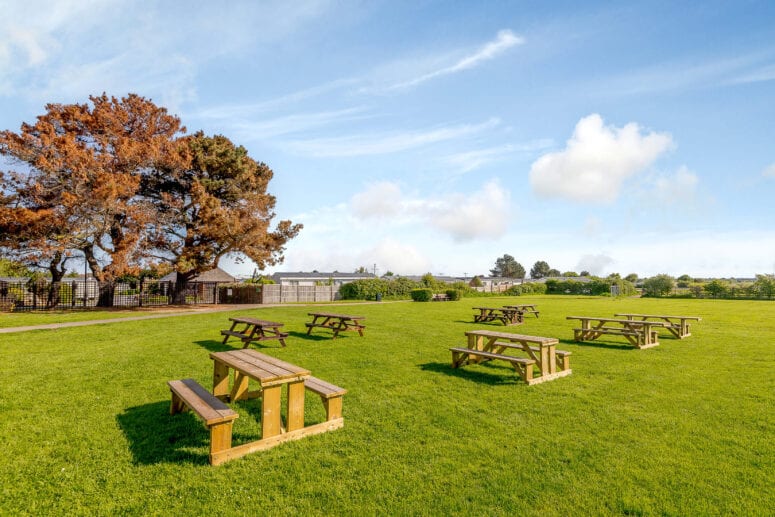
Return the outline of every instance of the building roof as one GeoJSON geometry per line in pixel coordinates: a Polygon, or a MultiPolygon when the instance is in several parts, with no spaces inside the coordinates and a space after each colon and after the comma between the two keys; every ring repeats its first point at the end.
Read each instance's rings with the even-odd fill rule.
{"type": "Polygon", "coordinates": [[[586,276],[566,277],[558,276],[560,277],[545,277],[534,279],[525,279],[525,282],[544,283],[549,280],[561,281],[574,281],[582,283],[591,282],[592,278],[586,276]]]}
{"type": "Polygon", "coordinates": [[[320,272],[315,271],[311,272],[277,272],[271,275],[271,277],[276,283],[283,279],[290,280],[316,280],[339,279],[363,279],[374,278],[374,275],[370,273],[351,273],[329,272],[320,272]]]}
{"type": "MultiPolygon", "coordinates": [[[[193,282],[207,282],[230,283],[236,282],[236,278],[219,267],[203,272],[189,280],[193,282]]],[[[171,272],[160,279],[160,281],[175,281],[177,273],[175,272],[171,272]]]]}

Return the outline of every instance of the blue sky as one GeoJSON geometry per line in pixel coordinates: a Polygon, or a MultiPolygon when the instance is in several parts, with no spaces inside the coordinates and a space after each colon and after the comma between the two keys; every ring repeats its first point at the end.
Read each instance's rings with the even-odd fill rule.
{"type": "MultiPolygon", "coordinates": [[[[269,270],[351,271],[362,265],[379,273],[469,275],[487,273],[497,258],[508,252],[527,268],[540,259],[560,270],[704,276],[751,276],[775,271],[775,3],[766,1],[704,2],[505,2],[370,1],[219,2],[0,1],[0,128],[14,130],[43,112],[46,102],[84,103],[90,94],[141,94],[180,116],[189,130],[226,135],[276,172],[269,189],[277,198],[277,217],[305,224],[305,229],[287,246],[285,263],[269,270]]],[[[233,273],[250,274],[253,264],[222,264],[233,273]]]]}

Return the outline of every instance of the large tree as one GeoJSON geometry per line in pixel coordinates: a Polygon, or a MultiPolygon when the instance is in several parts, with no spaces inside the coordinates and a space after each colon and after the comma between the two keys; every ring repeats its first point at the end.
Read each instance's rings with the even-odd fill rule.
{"type": "Polygon", "coordinates": [[[302,226],[286,220],[278,223],[275,229],[269,229],[274,215],[275,197],[267,193],[267,186],[274,173],[266,164],[252,160],[243,146],[236,146],[225,136],[209,137],[200,132],[180,140],[184,166],[167,169],[150,169],[144,174],[140,192],[143,199],[152,200],[157,218],[148,225],[151,252],[155,258],[172,262],[182,284],[192,277],[216,266],[224,256],[233,255],[239,260],[243,255],[254,261],[261,270],[282,260],[282,252],[287,241],[297,235],[302,226]]]}
{"type": "Polygon", "coordinates": [[[104,95],[90,97],[91,104],[50,104],[34,124],[23,123],[19,133],[0,131],[0,153],[23,165],[22,170],[10,172],[3,187],[14,193],[14,209],[6,221],[22,226],[28,235],[17,235],[16,244],[41,251],[43,256],[70,256],[73,250],[81,251],[97,280],[109,280],[136,270],[142,254],[144,229],[155,217],[151,205],[137,195],[142,172],[151,168],[176,166],[181,160],[174,137],[183,130],[179,120],[148,100],[133,94],[119,100],[104,95]],[[29,235],[34,235],[38,242],[30,242],[29,235]]]}
{"type": "Polygon", "coordinates": [[[108,280],[135,273],[154,259],[171,263],[180,274],[183,283],[196,274],[218,265],[224,255],[248,256],[261,268],[281,261],[284,244],[300,230],[300,226],[281,220],[273,231],[269,229],[276,199],[265,191],[273,172],[264,164],[250,159],[245,148],[236,146],[223,136],[207,137],[201,133],[186,137],[180,120],[148,100],[133,94],[119,100],[104,95],[90,98],[91,104],[49,104],[35,124],[23,124],[20,133],[0,131],[0,154],[22,165],[20,170],[0,174],[0,247],[18,251],[15,257],[37,266],[44,260],[56,281],[65,273],[64,263],[75,254],[85,258],[97,280],[108,280]]]}
{"type": "Polygon", "coordinates": [[[547,262],[543,261],[537,261],[531,269],[530,274],[530,278],[535,279],[550,276],[549,273],[551,269],[547,262]]]}
{"type": "Polygon", "coordinates": [[[496,260],[494,268],[489,271],[494,277],[515,278],[523,279],[525,276],[525,269],[520,263],[516,261],[514,257],[508,254],[505,254],[496,260]]]}

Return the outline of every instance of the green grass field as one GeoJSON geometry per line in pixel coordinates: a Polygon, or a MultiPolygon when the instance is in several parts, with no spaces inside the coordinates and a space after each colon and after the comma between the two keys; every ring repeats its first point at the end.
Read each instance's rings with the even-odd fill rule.
{"type": "MultiPolygon", "coordinates": [[[[0,335],[0,445],[1,514],[258,515],[730,515],[772,515],[775,504],[775,380],[775,302],[583,298],[542,296],[488,299],[487,304],[538,302],[541,316],[518,327],[473,323],[471,307],[483,304],[479,299],[440,303],[389,303],[342,307],[337,311],[366,315],[366,337],[349,334],[333,341],[325,331],[304,335],[309,307],[293,306],[238,312],[284,322],[291,334],[286,349],[271,341],[259,350],[310,369],[314,375],[345,388],[343,429],[302,439],[216,467],[207,465],[208,431],[190,414],[170,416],[167,380],[192,377],[208,388],[213,385],[210,352],[232,348],[220,344],[219,330],[227,327],[229,312],[0,335]],[[449,346],[465,346],[464,330],[482,328],[561,338],[558,349],[571,351],[572,376],[529,387],[521,383],[507,365],[490,363],[451,370],[449,346]],[[576,345],[567,315],[605,316],[622,311],[702,316],[685,341],[661,335],[659,348],[636,350],[617,337],[576,345]]],[[[232,405],[241,413],[234,426],[235,445],[258,439],[259,400],[232,405]]],[[[323,409],[317,396],[307,396],[306,423],[323,421],[323,409]]],[[[13,326],[12,316],[3,316],[3,326],[13,326]]]]}

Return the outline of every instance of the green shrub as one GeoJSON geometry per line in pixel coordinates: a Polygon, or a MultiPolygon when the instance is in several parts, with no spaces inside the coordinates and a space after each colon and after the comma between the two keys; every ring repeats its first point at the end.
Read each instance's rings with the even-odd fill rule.
{"type": "Polygon", "coordinates": [[[445,291],[445,292],[450,301],[457,301],[461,299],[463,295],[462,291],[458,289],[449,289],[445,291]]]}
{"type": "Polygon", "coordinates": [[[363,279],[341,285],[339,292],[342,299],[360,300],[373,300],[377,294],[382,294],[383,298],[402,299],[409,299],[411,290],[418,287],[417,283],[407,278],[385,279],[374,278],[372,279],[363,279]]]}
{"type": "MultiPolygon", "coordinates": [[[[545,294],[547,291],[547,285],[543,283],[538,283],[531,282],[511,286],[504,294],[512,296],[519,296],[525,294],[545,294]]],[[[551,280],[547,282],[557,282],[551,280]]]]}
{"type": "Polygon", "coordinates": [[[432,290],[428,288],[423,288],[419,289],[414,289],[410,292],[412,300],[422,302],[427,302],[432,300],[433,294],[432,290]]]}

